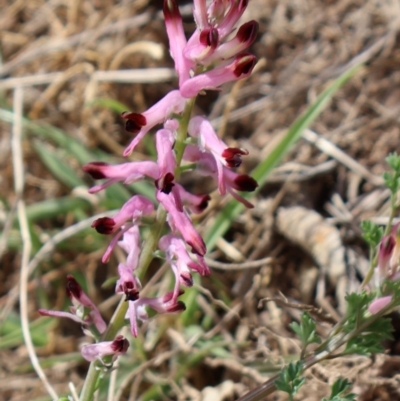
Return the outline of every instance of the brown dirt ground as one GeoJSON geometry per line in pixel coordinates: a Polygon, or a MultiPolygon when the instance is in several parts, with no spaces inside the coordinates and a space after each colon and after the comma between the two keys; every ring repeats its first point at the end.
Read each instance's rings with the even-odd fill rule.
{"type": "MultiPolygon", "coordinates": [[[[283,293],[289,300],[320,305],[334,318],[341,314],[345,292],[356,288],[364,272],[366,249],[360,238],[359,222],[366,218],[384,218],[387,214],[387,194],[382,187],[380,177],[385,168],[385,155],[397,150],[400,138],[400,34],[400,5],[393,0],[252,0],[244,19],[256,19],[260,25],[259,37],[252,50],[262,62],[251,78],[240,84],[237,96],[233,98],[230,86],[201,98],[196,111],[217,118],[231,100],[227,124],[222,131],[225,142],[246,147],[250,152],[243,169],[249,171],[268,154],[278,139],[330,81],[361,57],[366,63],[347,84],[336,93],[332,102],[276,170],[255,201],[255,208],[242,215],[209,257],[215,261],[240,263],[272,256],[273,261],[256,268],[223,269],[214,264],[213,274],[222,284],[222,292],[211,279],[203,280],[203,287],[210,291],[199,296],[199,305],[214,323],[207,336],[218,336],[230,342],[231,362],[210,354],[197,368],[189,369],[170,394],[171,399],[231,400],[265,380],[269,371],[298,351],[298,345],[287,325],[299,316],[298,311],[280,306],[279,302],[270,302],[258,309],[258,300],[283,293]],[[347,257],[343,266],[321,266],[325,257],[333,249],[327,233],[333,233],[347,257]],[[232,300],[233,314],[226,313],[217,300],[224,291],[232,300]],[[325,291],[317,290],[317,282],[322,270],[325,275],[325,291]],[[314,225],[315,211],[323,217],[314,225]],[[314,135],[323,139],[311,144],[314,135]]],[[[47,84],[24,86],[24,113],[35,121],[48,123],[60,128],[92,149],[98,147],[118,157],[130,138],[117,115],[109,110],[85,106],[94,99],[104,97],[120,100],[133,110],[143,111],[177,84],[172,79],[155,85],[145,84],[94,83],[89,78],[95,71],[140,68],[171,67],[158,1],[82,1],[1,0],[0,31],[2,63],[0,67],[0,89],[8,103],[12,105],[13,89],[1,87],[8,80],[39,74],[62,73],[47,84]],[[164,57],[155,60],[148,51],[135,52],[130,45],[144,40],[163,45],[164,57]]],[[[328,384],[340,375],[351,380],[359,401],[400,400],[397,376],[400,369],[399,348],[395,341],[388,345],[387,354],[375,358],[355,357],[337,360],[317,366],[307,373],[307,382],[296,399],[313,401],[328,395],[328,384]]],[[[30,366],[25,345],[0,351],[0,400],[36,400],[46,394],[35,374],[16,368],[30,366]]],[[[27,204],[70,194],[69,190],[57,182],[38,160],[27,136],[23,143],[24,158],[27,168],[24,198],[27,204]]],[[[1,225],[15,203],[9,124],[0,122],[0,151],[1,225]]],[[[62,269],[47,277],[47,282],[88,265],[84,273],[90,277],[98,275],[100,252],[88,255],[57,250],[52,254],[53,262],[63,261],[62,269]]],[[[0,308],[4,307],[19,277],[20,254],[8,248],[1,251],[0,308]]],[[[61,324],[55,327],[50,345],[38,351],[40,358],[77,351],[82,336],[78,329],[71,333],[61,324]]],[[[80,387],[85,364],[73,362],[63,362],[45,371],[60,392],[66,391],[70,380],[80,387]]],[[[129,400],[154,380],[169,380],[169,365],[155,363],[133,383],[128,383],[120,400],[129,400]]],[[[159,355],[175,347],[174,332],[167,332],[150,350],[148,355],[159,355]]],[[[42,233],[71,225],[71,216],[41,225],[42,233]]],[[[31,319],[36,319],[36,284],[32,278],[29,294],[31,319]]],[[[214,219],[216,205],[204,217],[207,224],[214,219]]],[[[187,13],[186,31],[191,32],[193,24],[187,13]]],[[[273,395],[267,400],[285,400],[284,395],[273,395]]],[[[136,157],[143,157],[144,147],[139,147],[136,157]]],[[[320,331],[325,332],[330,324],[322,323],[320,331]]],[[[101,297],[94,287],[92,294],[101,297]]]]}

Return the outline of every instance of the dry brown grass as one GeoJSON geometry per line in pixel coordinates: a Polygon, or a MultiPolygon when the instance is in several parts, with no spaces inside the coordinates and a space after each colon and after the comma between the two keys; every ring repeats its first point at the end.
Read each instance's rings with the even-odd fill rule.
{"type": "MultiPolygon", "coordinates": [[[[259,299],[283,293],[289,300],[316,304],[334,318],[340,315],[345,291],[356,288],[364,272],[366,249],[360,238],[359,222],[366,218],[385,218],[388,210],[388,195],[380,185],[386,155],[399,149],[400,85],[399,2],[392,0],[252,0],[245,18],[258,20],[261,34],[252,49],[263,62],[255,74],[240,86],[234,98],[229,87],[200,99],[196,112],[210,115],[229,144],[237,143],[251,151],[243,169],[249,171],[266,155],[298,115],[307,108],[329,81],[361,57],[366,64],[334,97],[332,102],[272,176],[254,202],[256,206],[238,219],[210,257],[222,263],[238,263],[232,272],[216,264],[212,274],[220,283],[204,279],[198,302],[200,308],[213,322],[204,339],[220,337],[229,344],[231,364],[211,354],[172,386],[171,398],[176,399],[230,400],[263,381],[271,370],[299,349],[287,324],[300,313],[271,302],[258,309],[259,299]],[[330,250],[324,229],[335,231],[351,262],[333,274],[328,263],[324,292],[317,285],[321,267],[315,263],[330,250]],[[323,216],[315,232],[320,241],[318,251],[302,240],[303,232],[290,213],[294,205],[323,216]],[[293,219],[289,230],[274,220],[278,212],[283,219],[293,219]],[[271,257],[257,268],[245,262],[271,257]],[[220,301],[221,293],[233,300],[228,308],[220,301]],[[226,125],[219,118],[230,101],[226,125]]],[[[2,104],[13,105],[17,86],[22,88],[24,114],[36,122],[43,122],[62,129],[91,149],[101,148],[118,158],[130,138],[114,112],[90,104],[98,98],[111,98],[126,104],[132,110],[143,111],[177,84],[171,72],[159,2],[144,0],[114,2],[83,0],[79,1],[3,0],[0,4],[0,32],[2,63],[0,67],[0,92],[2,104]],[[125,76],[122,70],[168,68],[145,77],[125,76]],[[108,71],[108,80],[99,71],[108,71]]],[[[371,359],[357,357],[337,360],[312,369],[298,400],[314,401],[328,395],[328,384],[340,375],[352,381],[360,401],[400,399],[398,391],[398,339],[387,347],[389,355],[371,359]]],[[[0,122],[0,219],[4,235],[0,245],[0,307],[8,313],[19,310],[12,293],[20,278],[21,252],[9,247],[6,240],[13,230],[12,217],[19,196],[14,190],[11,158],[11,132],[9,123],[0,122]]],[[[104,294],[96,286],[99,280],[113,274],[99,263],[101,250],[90,254],[58,249],[41,266],[42,279],[30,278],[28,285],[28,316],[36,320],[37,291],[71,272],[80,271],[93,283],[89,290],[99,301],[104,294]]],[[[132,400],[153,382],[169,381],[175,368],[167,364],[176,353],[190,354],[193,350],[175,322],[154,345],[145,334],[143,339],[150,359],[126,385],[120,400],[132,400]]],[[[35,400],[45,395],[44,387],[29,368],[30,363],[25,345],[0,350],[0,400],[35,400]]],[[[71,191],[51,175],[39,160],[32,146],[32,137],[27,135],[21,142],[25,169],[25,186],[22,198],[28,206],[44,200],[69,195],[71,191]]],[[[62,323],[54,326],[47,346],[37,350],[41,358],[76,351],[81,334],[62,323]]],[[[71,361],[57,364],[45,371],[50,381],[60,393],[66,392],[70,380],[80,387],[84,371],[81,362],[71,361]]],[[[71,214],[35,224],[36,229],[44,238],[57,229],[71,225],[75,220],[71,214]]],[[[54,292],[52,308],[63,305],[62,289],[54,292]]],[[[151,322],[149,329],[170,324],[161,319],[151,322]]],[[[144,145],[132,157],[146,158],[144,145]]],[[[189,33],[194,26],[187,12],[186,27],[189,33]]],[[[320,329],[322,335],[330,324],[324,322],[320,329]]],[[[275,395],[268,400],[283,400],[285,396],[275,395]]],[[[215,209],[205,217],[211,222],[215,209]]],[[[80,170],[75,161],[71,161],[73,169],[80,170]]]]}

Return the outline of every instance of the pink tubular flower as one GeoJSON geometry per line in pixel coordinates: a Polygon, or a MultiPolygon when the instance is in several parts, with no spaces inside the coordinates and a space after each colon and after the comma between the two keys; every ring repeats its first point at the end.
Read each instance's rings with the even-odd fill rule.
{"type": "MultiPolygon", "coordinates": [[[[197,116],[192,118],[189,124],[188,131],[189,135],[199,139],[199,145],[201,150],[210,152],[214,157],[217,164],[219,163],[231,168],[240,166],[242,161],[241,156],[249,154],[247,150],[236,148],[229,148],[217,135],[210,122],[202,116],[197,116]]],[[[219,172],[220,168],[218,168],[219,172]]]]}
{"type": "Polygon", "coordinates": [[[124,233],[122,241],[118,242],[119,247],[126,251],[127,254],[126,263],[119,263],[118,268],[119,278],[116,284],[116,288],[115,292],[118,294],[125,294],[126,300],[133,301],[139,298],[140,281],[134,276],[134,272],[137,267],[140,253],[140,234],[138,226],[134,226],[124,233]]]}
{"type": "Polygon", "coordinates": [[[223,195],[228,192],[237,200],[249,208],[253,208],[252,204],[235,192],[235,190],[239,191],[250,192],[254,191],[258,186],[257,182],[250,176],[243,174],[239,174],[223,166],[220,167],[211,154],[202,152],[195,146],[191,145],[187,145],[183,156],[184,160],[198,163],[199,171],[203,174],[212,176],[218,180],[218,188],[221,195],[223,195]]]}
{"type": "Polygon", "coordinates": [[[104,363],[102,358],[106,356],[112,356],[112,362],[114,362],[117,357],[126,353],[129,347],[129,342],[122,335],[118,335],[113,341],[106,341],[93,344],[84,345],[81,350],[82,355],[86,360],[91,362],[97,359],[104,363]]]}
{"type": "Polygon", "coordinates": [[[132,269],[124,264],[120,263],[118,267],[119,278],[116,284],[115,292],[118,294],[125,294],[127,301],[136,301],[139,297],[139,292],[138,283],[137,279],[133,275],[132,269]]]}
{"type": "Polygon", "coordinates": [[[391,302],[392,298],[392,296],[386,296],[375,299],[374,301],[372,301],[368,308],[368,311],[372,314],[376,314],[382,310],[384,308],[391,302]]]}
{"type": "Polygon", "coordinates": [[[175,0],[165,0],[163,9],[167,33],[169,40],[170,53],[175,63],[175,70],[177,71],[179,79],[179,85],[182,85],[190,76],[190,70],[194,67],[194,63],[188,59],[184,57],[184,50],[187,45],[181,17],[178,6],[175,0]]]}
{"type": "Polygon", "coordinates": [[[207,207],[208,203],[211,198],[209,195],[195,195],[187,191],[179,184],[175,184],[175,188],[177,189],[180,199],[184,206],[192,213],[200,213],[204,211],[207,207]]]}
{"type": "MultiPolygon", "coordinates": [[[[138,331],[137,320],[144,321],[148,319],[148,315],[146,311],[147,306],[151,308],[160,314],[180,312],[184,311],[186,308],[183,302],[179,301],[173,297],[174,293],[169,291],[166,295],[154,298],[148,298],[142,297],[135,301],[129,301],[128,312],[127,310],[126,318],[130,320],[130,324],[131,332],[134,337],[137,337],[138,331]]],[[[179,295],[184,294],[180,290],[179,295]]]]}
{"type": "Polygon", "coordinates": [[[378,258],[378,267],[379,281],[382,281],[389,276],[390,261],[395,247],[395,240],[393,235],[388,235],[383,237],[379,245],[378,258]]]}
{"type": "Polygon", "coordinates": [[[83,325],[88,326],[93,324],[97,329],[100,334],[101,334],[105,331],[107,326],[100,314],[99,310],[84,292],[78,282],[71,275],[67,275],[66,295],[71,299],[73,306],[70,307],[70,313],[61,311],[55,311],[40,309],[38,311],[40,315],[45,316],[69,318],[83,325]]]}
{"type": "Polygon", "coordinates": [[[398,270],[398,268],[400,260],[400,223],[394,225],[391,232],[390,236],[393,238],[393,242],[394,244],[389,264],[390,268],[390,273],[391,275],[395,274],[398,270]]]}
{"type": "Polygon", "coordinates": [[[193,261],[190,257],[186,249],[184,241],[180,238],[173,234],[169,234],[162,237],[159,242],[159,249],[166,253],[166,259],[170,265],[175,275],[175,285],[173,293],[174,294],[173,298],[177,299],[179,292],[179,284],[183,285],[190,288],[193,284],[193,280],[190,271],[191,270],[198,272],[202,276],[210,274],[209,268],[204,263],[200,264],[193,261]]]}
{"type": "Polygon", "coordinates": [[[202,238],[199,234],[195,229],[190,219],[185,212],[180,210],[177,205],[175,198],[172,194],[166,194],[158,190],[157,195],[157,199],[163,206],[168,213],[168,221],[170,225],[173,230],[179,232],[182,236],[187,244],[192,247],[192,252],[202,256],[206,253],[206,247],[204,242],[202,238]]]}
{"type": "Polygon", "coordinates": [[[104,183],[93,187],[89,189],[89,193],[95,193],[106,188],[114,183],[121,181],[125,184],[129,184],[135,182],[144,178],[145,176],[153,179],[157,179],[159,174],[157,163],[150,161],[142,161],[138,162],[132,162],[116,165],[112,165],[102,162],[92,162],[85,164],[82,168],[84,171],[91,175],[93,179],[109,179],[104,183]]]}
{"type": "Polygon", "coordinates": [[[172,113],[181,113],[185,107],[186,99],[180,94],[179,90],[174,90],[169,93],[157,103],[142,114],[132,113],[127,112],[122,113],[122,117],[128,120],[126,124],[126,131],[137,134],[130,144],[125,150],[123,154],[124,156],[128,156],[134,149],[148,131],[158,124],[162,123],[168,119],[172,113]]]}
{"type": "Polygon", "coordinates": [[[105,217],[97,219],[92,223],[92,227],[98,232],[106,235],[118,233],[115,235],[102,258],[103,263],[107,262],[114,247],[117,242],[124,233],[132,227],[137,224],[142,216],[149,215],[154,212],[154,207],[151,201],[140,195],[135,195],[124,204],[121,209],[113,218],[105,217]],[[117,233],[121,227],[123,229],[117,233]]]}
{"type": "Polygon", "coordinates": [[[202,30],[208,26],[208,21],[206,3],[204,0],[194,0],[193,3],[193,13],[196,24],[199,30],[202,30]]]}
{"type": "Polygon", "coordinates": [[[248,77],[251,73],[255,65],[256,57],[250,54],[243,54],[238,56],[228,65],[219,67],[198,75],[184,82],[180,87],[180,93],[185,98],[193,98],[200,92],[204,90],[217,90],[220,85],[239,79],[248,77]]]}
{"type": "Polygon", "coordinates": [[[124,233],[122,240],[118,242],[118,246],[124,250],[127,254],[126,262],[126,266],[130,268],[132,272],[137,268],[140,251],[140,237],[139,226],[135,225],[124,233]]]}
{"type": "Polygon", "coordinates": [[[252,45],[255,40],[257,36],[258,30],[258,23],[252,20],[242,25],[239,29],[235,37],[229,41],[221,44],[206,60],[208,64],[215,61],[219,59],[224,60],[229,59],[242,52],[252,45]]]}
{"type": "MultiPolygon", "coordinates": [[[[221,20],[218,25],[219,34],[222,39],[229,35],[232,31],[235,25],[238,21],[244,12],[248,5],[248,0],[230,0],[224,4],[230,3],[230,6],[228,10],[221,20]]],[[[217,12],[221,15],[221,10],[217,12]]],[[[213,3],[218,3],[218,1],[214,1],[213,3]]]]}
{"type": "Polygon", "coordinates": [[[166,193],[170,193],[174,184],[174,171],[176,167],[176,162],[175,155],[173,151],[174,140],[174,134],[170,130],[166,129],[162,129],[157,131],[156,138],[156,145],[158,157],[159,176],[156,181],[156,187],[161,191],[166,193]]]}

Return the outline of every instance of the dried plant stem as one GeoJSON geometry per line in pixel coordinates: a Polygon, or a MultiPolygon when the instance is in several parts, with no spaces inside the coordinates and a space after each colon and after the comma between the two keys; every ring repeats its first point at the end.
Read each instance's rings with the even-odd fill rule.
{"type": "Polygon", "coordinates": [[[32,245],[25,205],[23,200],[24,180],[23,155],[22,152],[22,124],[23,102],[23,87],[18,87],[14,90],[13,107],[14,117],[12,135],[12,148],[14,176],[14,186],[17,197],[17,212],[20,228],[22,240],[22,249],[21,266],[19,299],[20,303],[21,325],[24,340],[32,365],[50,396],[54,399],[58,398],[57,393],[50,384],[46,376],[39,363],[34,347],[29,327],[28,312],[28,291],[29,265],[29,261],[32,245]]]}
{"type": "MultiPolygon", "coordinates": [[[[153,259],[153,254],[157,247],[168,214],[160,204],[157,210],[155,222],[151,229],[140,254],[138,269],[142,277],[153,259]]],[[[106,331],[102,337],[101,341],[112,341],[125,324],[125,318],[128,308],[128,303],[123,296],[120,301],[113,315],[106,331]]],[[[175,147],[177,162],[179,166],[184,152],[188,126],[195,99],[189,99],[180,120],[180,124],[175,147]]],[[[80,401],[91,401],[93,397],[101,371],[101,367],[96,360],[90,364],[90,365],[80,397],[80,401]]]]}

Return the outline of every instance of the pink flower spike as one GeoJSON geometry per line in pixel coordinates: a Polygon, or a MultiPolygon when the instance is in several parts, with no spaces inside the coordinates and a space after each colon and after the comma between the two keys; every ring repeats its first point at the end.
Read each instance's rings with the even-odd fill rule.
{"type": "Polygon", "coordinates": [[[376,299],[372,301],[368,308],[368,311],[372,314],[376,314],[382,310],[384,308],[391,302],[392,298],[392,296],[385,296],[376,299]]]}
{"type": "Polygon", "coordinates": [[[243,54],[236,57],[231,64],[217,68],[196,76],[187,81],[180,86],[180,93],[185,98],[193,98],[200,92],[203,90],[217,90],[219,86],[225,83],[248,77],[251,73],[255,65],[256,59],[254,55],[248,54],[243,54]]]}
{"type": "Polygon", "coordinates": [[[204,242],[202,238],[198,232],[194,228],[192,223],[189,218],[185,212],[178,209],[176,203],[175,198],[172,193],[168,195],[160,191],[157,191],[157,199],[163,206],[168,213],[169,214],[168,219],[170,225],[172,229],[178,231],[182,236],[187,244],[192,247],[192,252],[198,254],[202,256],[206,253],[206,247],[204,242]]]}
{"type": "Polygon", "coordinates": [[[97,359],[103,362],[103,357],[108,356],[112,356],[112,361],[114,361],[117,357],[126,353],[129,347],[129,342],[122,335],[118,335],[113,341],[108,341],[100,342],[96,344],[92,344],[84,345],[81,350],[82,355],[87,361],[92,362],[97,359]]]}
{"type": "Polygon", "coordinates": [[[129,184],[137,181],[146,176],[156,180],[159,174],[159,170],[157,164],[151,161],[142,161],[138,162],[132,162],[115,165],[111,165],[101,162],[92,162],[85,165],[81,168],[95,179],[102,179],[106,178],[109,180],[102,184],[93,187],[88,191],[91,193],[96,193],[116,182],[120,181],[125,184],[129,184]]]}
{"type": "Polygon", "coordinates": [[[163,9],[167,33],[169,40],[170,53],[175,63],[175,70],[177,71],[179,79],[179,85],[182,85],[186,80],[190,78],[190,71],[194,64],[189,60],[184,57],[184,50],[187,43],[183,27],[181,15],[180,16],[179,8],[175,0],[164,0],[164,5],[163,9]]]}
{"type": "MultiPolygon", "coordinates": [[[[182,112],[186,103],[186,99],[180,94],[179,90],[175,90],[168,93],[167,95],[141,115],[145,118],[146,123],[140,130],[136,136],[125,150],[123,154],[124,156],[128,156],[146,134],[150,130],[155,126],[167,120],[173,112],[178,114],[182,112]]],[[[123,115],[128,119],[129,113],[123,115]]]]}
{"type": "Polygon", "coordinates": [[[161,191],[167,194],[171,192],[172,188],[175,184],[173,183],[174,179],[174,171],[176,166],[176,162],[175,155],[173,151],[173,147],[175,139],[173,134],[170,130],[166,129],[162,129],[157,131],[156,138],[156,145],[158,157],[159,176],[156,181],[156,187],[161,191]]]}

